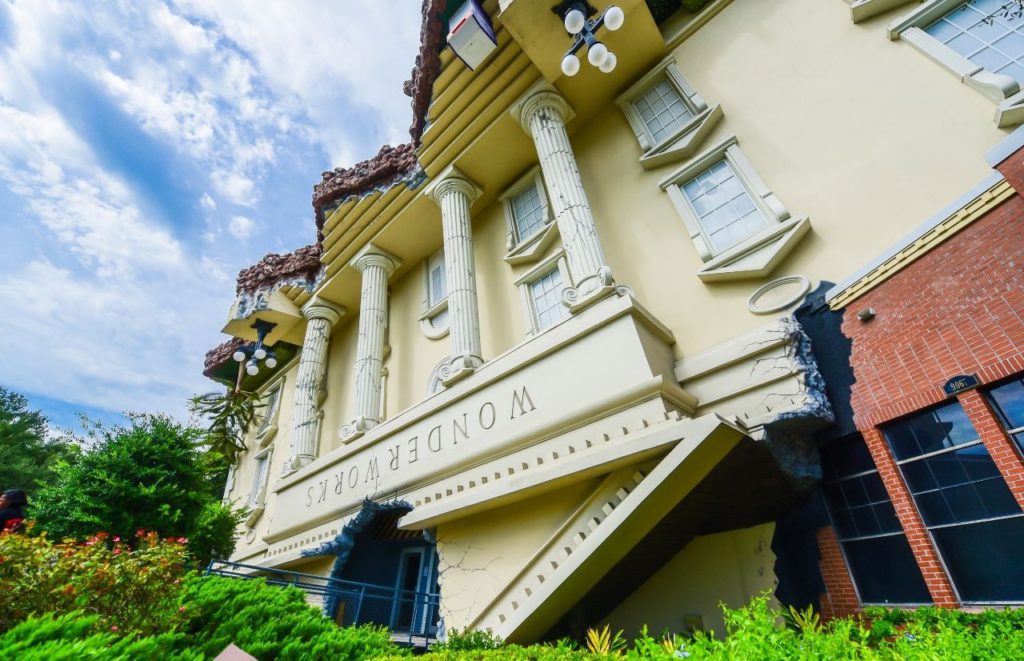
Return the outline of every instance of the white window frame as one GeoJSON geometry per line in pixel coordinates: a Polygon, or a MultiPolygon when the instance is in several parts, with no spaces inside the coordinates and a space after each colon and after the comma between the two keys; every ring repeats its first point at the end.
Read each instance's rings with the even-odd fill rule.
{"type": "Polygon", "coordinates": [[[999,127],[1007,127],[1024,122],[1024,94],[1019,83],[1011,77],[986,70],[928,34],[925,29],[958,7],[964,4],[964,0],[928,0],[912,11],[888,24],[888,39],[905,41],[937,63],[970,87],[996,103],[995,121],[999,127]]]}
{"type": "Polygon", "coordinates": [[[246,505],[247,517],[245,522],[248,527],[253,527],[265,510],[266,496],[269,486],[269,481],[273,456],[273,448],[269,447],[254,456],[255,464],[251,485],[246,505]],[[260,461],[264,462],[265,469],[261,478],[259,474],[260,461]]]}
{"type": "Polygon", "coordinates": [[[881,14],[902,5],[908,4],[914,0],[844,0],[849,4],[851,16],[851,19],[855,24],[881,14]]]}
{"type": "Polygon", "coordinates": [[[505,262],[515,265],[536,261],[549,247],[556,235],[553,213],[544,184],[539,166],[534,166],[502,193],[499,198],[502,203],[507,229],[505,262]],[[531,187],[536,190],[542,205],[543,215],[543,225],[531,235],[525,238],[520,237],[513,203],[513,199],[531,187]]]}
{"type": "Polygon", "coordinates": [[[531,285],[556,269],[560,272],[564,286],[568,287],[571,283],[567,263],[564,257],[564,252],[560,250],[540,262],[516,280],[515,284],[520,291],[520,295],[529,324],[527,335],[533,336],[549,330],[561,324],[564,320],[546,328],[541,329],[535,302],[531,290],[531,285]]]}
{"type": "Polygon", "coordinates": [[[259,424],[256,433],[257,448],[264,448],[273,440],[278,430],[278,420],[280,413],[282,396],[284,392],[285,378],[281,378],[272,383],[260,394],[261,400],[269,397],[272,393],[276,393],[269,410],[264,406],[259,424]]]}
{"type": "Polygon", "coordinates": [[[434,320],[440,314],[448,310],[448,286],[445,257],[442,249],[423,261],[424,284],[423,289],[423,311],[419,319],[420,329],[426,337],[436,340],[443,338],[449,334],[450,324],[446,322],[442,327],[435,326],[434,320]],[[432,302],[431,281],[432,266],[439,260],[442,269],[445,273],[445,284],[446,294],[442,299],[432,302]]]}
{"type": "Polygon", "coordinates": [[[698,276],[705,281],[732,280],[766,276],[810,229],[808,218],[792,218],[789,211],[758,174],[741,149],[735,136],[727,136],[661,180],[660,187],[667,192],[682,220],[704,266],[698,272],[698,276]],[[766,222],[764,228],[735,245],[716,252],[712,243],[705,235],[697,214],[682,189],[683,185],[723,160],[727,162],[758,208],[766,222]]]}
{"type": "Polygon", "coordinates": [[[682,160],[692,155],[722,117],[722,110],[719,105],[709,106],[680,72],[672,55],[663,60],[616,99],[616,103],[623,112],[643,151],[639,161],[644,168],[649,169],[671,162],[682,160]],[[635,105],[640,98],[658,84],[666,80],[671,84],[693,116],[690,120],[660,140],[656,140],[635,105]]]}

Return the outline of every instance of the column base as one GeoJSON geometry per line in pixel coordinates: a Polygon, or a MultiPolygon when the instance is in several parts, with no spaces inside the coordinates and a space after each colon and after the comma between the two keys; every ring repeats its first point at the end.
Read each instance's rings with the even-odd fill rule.
{"type": "Polygon", "coordinates": [[[349,443],[357,439],[379,423],[379,421],[375,419],[364,417],[359,417],[351,422],[342,426],[339,431],[339,437],[343,443],[349,443]]]}
{"type": "Polygon", "coordinates": [[[315,457],[307,454],[292,456],[286,463],[281,475],[282,478],[292,474],[314,461],[315,457]]]}
{"type": "Polygon", "coordinates": [[[476,369],[484,363],[481,357],[467,354],[468,355],[453,356],[451,362],[441,366],[438,371],[438,377],[444,387],[449,387],[474,373],[476,369]]]}
{"type": "Polygon", "coordinates": [[[562,292],[561,297],[562,303],[569,308],[570,313],[574,314],[613,294],[621,296],[626,295],[632,296],[633,292],[629,287],[615,284],[611,269],[606,266],[601,266],[597,272],[580,280],[575,287],[566,287],[562,292]]]}

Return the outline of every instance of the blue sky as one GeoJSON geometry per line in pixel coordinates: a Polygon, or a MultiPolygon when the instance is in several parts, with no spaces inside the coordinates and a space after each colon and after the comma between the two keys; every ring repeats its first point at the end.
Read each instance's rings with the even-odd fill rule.
{"type": "Polygon", "coordinates": [[[184,419],[189,395],[214,389],[201,375],[203,353],[224,339],[219,332],[232,299],[235,274],[268,252],[287,252],[316,238],[309,197],[323,170],[371,157],[382,144],[407,142],[411,110],[400,86],[409,76],[418,47],[419,4],[418,0],[297,0],[252,3],[241,0],[122,1],[0,0],[0,305],[3,315],[0,385],[27,395],[57,426],[74,426],[78,410],[103,421],[119,421],[121,411],[167,412],[184,419]]]}

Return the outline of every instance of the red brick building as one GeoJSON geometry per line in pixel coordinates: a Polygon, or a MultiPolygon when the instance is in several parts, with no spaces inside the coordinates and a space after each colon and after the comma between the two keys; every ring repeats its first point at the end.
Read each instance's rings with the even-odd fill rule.
{"type": "Polygon", "coordinates": [[[1024,133],[1017,131],[988,155],[994,173],[863,270],[826,293],[828,306],[842,313],[841,331],[849,345],[851,432],[821,445],[824,501],[831,525],[816,530],[820,566],[825,589],[820,602],[825,615],[851,613],[866,604],[932,604],[951,607],[1024,604],[1024,307],[1024,133]]]}

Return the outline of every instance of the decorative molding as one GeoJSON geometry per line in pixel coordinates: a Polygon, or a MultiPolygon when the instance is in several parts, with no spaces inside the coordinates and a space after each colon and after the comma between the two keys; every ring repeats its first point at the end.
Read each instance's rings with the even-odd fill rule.
{"type": "Polygon", "coordinates": [[[662,179],[658,184],[669,196],[681,218],[704,266],[696,273],[705,282],[761,277],[770,273],[811,227],[808,218],[791,219],[789,211],[760,176],[740,148],[736,136],[727,136],[662,179]],[[765,220],[765,227],[738,244],[716,253],[711,242],[706,236],[697,214],[681,188],[684,184],[723,160],[729,164],[765,220]]]}
{"type": "Polygon", "coordinates": [[[350,260],[349,264],[355,269],[361,272],[365,272],[368,268],[377,267],[384,269],[389,277],[402,263],[398,257],[389,252],[379,248],[372,243],[366,245],[350,260]]]}
{"type": "Polygon", "coordinates": [[[452,192],[461,193],[467,198],[470,205],[483,193],[483,189],[454,165],[449,165],[423,190],[423,194],[440,204],[443,197],[452,192]]]}
{"type": "Polygon", "coordinates": [[[716,16],[734,0],[714,0],[700,9],[697,15],[668,34],[663,34],[666,51],[673,50],[716,16]]]}
{"type": "Polygon", "coordinates": [[[903,40],[948,71],[963,83],[997,104],[994,120],[1001,129],[1024,121],[1024,94],[1019,83],[1012,77],[986,70],[983,66],[976,64],[930,35],[924,29],[963,4],[963,0],[928,0],[912,11],[889,24],[887,33],[890,40],[903,40]]]}
{"type": "Polygon", "coordinates": [[[829,308],[836,310],[846,307],[850,303],[884,282],[930,251],[974,222],[983,217],[991,210],[1018,193],[1005,179],[1000,178],[998,182],[988,188],[919,236],[903,248],[891,255],[856,279],[828,292],[828,301],[829,308]]]}
{"type": "Polygon", "coordinates": [[[850,5],[851,20],[855,24],[886,12],[902,5],[907,4],[913,0],[846,0],[850,5]]]}
{"type": "Polygon", "coordinates": [[[540,257],[557,235],[554,231],[555,224],[553,215],[538,165],[533,167],[511,185],[499,198],[503,205],[507,229],[505,261],[511,265],[530,263],[540,257]],[[513,203],[513,199],[531,187],[535,188],[543,206],[544,225],[524,240],[520,238],[513,203]]]}
{"type": "Polygon", "coordinates": [[[616,99],[615,103],[623,112],[643,151],[639,161],[644,169],[650,169],[691,156],[723,116],[722,108],[717,105],[710,107],[683,76],[676,65],[674,55],[663,60],[616,99]],[[645,121],[636,109],[635,104],[640,97],[662,81],[670,83],[692,116],[690,120],[659,141],[655,141],[645,121]]]}
{"type": "Polygon", "coordinates": [[[783,310],[799,302],[810,291],[811,285],[810,280],[802,275],[790,275],[775,279],[762,286],[752,293],[747,302],[747,308],[751,313],[759,315],[769,314],[783,310]],[[791,285],[797,285],[793,292],[783,300],[772,305],[764,306],[758,305],[758,301],[767,293],[791,285]]]}
{"type": "Polygon", "coordinates": [[[792,251],[802,237],[808,233],[811,227],[810,219],[805,217],[789,220],[767,228],[763,231],[732,247],[707,262],[697,273],[702,281],[711,282],[766,277],[792,251]]]}

